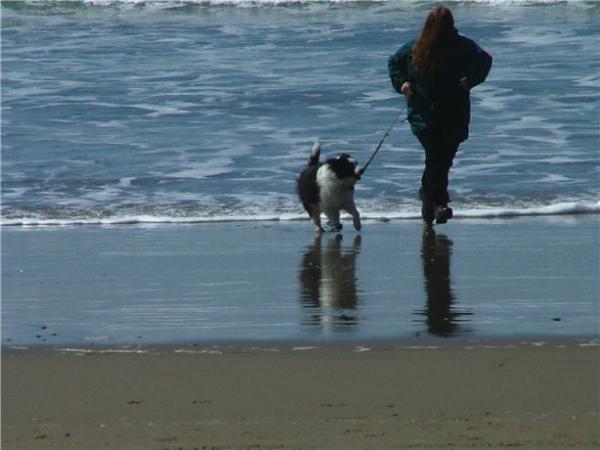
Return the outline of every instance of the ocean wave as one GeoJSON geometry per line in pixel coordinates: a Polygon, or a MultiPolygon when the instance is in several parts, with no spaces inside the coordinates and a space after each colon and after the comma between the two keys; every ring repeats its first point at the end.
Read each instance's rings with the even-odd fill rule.
{"type": "MultiPolygon", "coordinates": [[[[145,4],[170,5],[174,6],[181,5],[246,5],[259,6],[263,5],[268,6],[321,3],[341,4],[364,3],[391,3],[397,0],[149,0],[81,0],[84,4],[97,5],[134,4],[140,5],[145,4]]],[[[545,4],[568,3],[582,3],[582,0],[449,0],[449,3],[461,3],[500,4],[545,4]]],[[[424,3],[424,0],[404,0],[405,3],[424,3]]]]}
{"type": "MultiPolygon", "coordinates": [[[[127,215],[117,215],[106,217],[71,217],[51,218],[30,216],[2,218],[0,222],[1,227],[53,227],[76,226],[114,226],[133,225],[190,224],[234,222],[278,222],[309,221],[307,215],[301,211],[274,211],[270,212],[262,210],[262,212],[237,212],[233,211],[218,213],[190,215],[131,214],[127,215]]],[[[462,219],[507,218],[526,217],[600,214],[600,202],[579,202],[574,201],[554,203],[547,205],[526,205],[511,207],[507,205],[494,207],[473,205],[455,205],[455,219],[462,219]]],[[[394,210],[361,210],[361,215],[364,221],[420,220],[420,208],[416,205],[410,205],[405,208],[394,210]]],[[[350,217],[342,215],[343,220],[350,217]]]]}
{"type": "MultiPolygon", "coordinates": [[[[299,6],[318,4],[345,5],[360,4],[383,4],[396,2],[396,0],[4,0],[1,6],[13,9],[21,10],[29,8],[42,9],[47,12],[54,10],[61,12],[73,11],[80,7],[124,7],[170,9],[177,8],[217,6],[240,7],[276,7],[299,6]]],[[[593,5],[596,0],[449,0],[448,3],[453,4],[511,5],[517,6],[522,5],[549,5],[567,3],[572,4],[593,5]]],[[[423,0],[404,0],[403,4],[422,4],[427,2],[423,0]]]]}

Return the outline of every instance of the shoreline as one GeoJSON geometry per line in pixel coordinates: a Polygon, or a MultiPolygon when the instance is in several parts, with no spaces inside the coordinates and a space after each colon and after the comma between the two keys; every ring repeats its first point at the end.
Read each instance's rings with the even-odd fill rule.
{"type": "MultiPolygon", "coordinates": [[[[0,229],[19,228],[90,227],[147,226],[176,225],[228,224],[233,223],[257,224],[274,222],[283,224],[290,223],[312,223],[303,211],[296,214],[292,213],[285,213],[281,215],[268,215],[263,217],[251,216],[182,217],[178,218],[174,217],[150,216],[90,219],[16,219],[0,220],[0,229]]],[[[600,216],[600,201],[590,202],[560,202],[555,204],[525,208],[501,209],[497,208],[481,209],[457,209],[453,217],[453,221],[487,221],[529,219],[527,218],[556,220],[572,217],[600,216]]],[[[366,213],[360,217],[364,224],[371,224],[397,222],[422,222],[420,210],[415,206],[415,210],[407,213],[366,213]]],[[[342,213],[342,221],[347,222],[350,217],[346,213],[342,213]]]]}
{"type": "Polygon", "coordinates": [[[273,351],[290,351],[308,349],[339,349],[343,351],[350,349],[363,349],[368,352],[372,349],[392,348],[401,349],[426,349],[467,348],[471,349],[533,347],[563,348],[565,346],[600,347],[600,335],[574,335],[561,336],[545,335],[502,336],[486,336],[474,338],[463,338],[459,337],[445,338],[427,336],[423,337],[403,338],[328,340],[286,339],[282,340],[221,340],[194,342],[139,343],[103,344],[42,344],[23,346],[4,344],[0,346],[0,352],[16,353],[23,352],[55,353],[64,352],[103,353],[170,353],[180,351],[204,351],[217,350],[223,353],[232,352],[273,351]]]}

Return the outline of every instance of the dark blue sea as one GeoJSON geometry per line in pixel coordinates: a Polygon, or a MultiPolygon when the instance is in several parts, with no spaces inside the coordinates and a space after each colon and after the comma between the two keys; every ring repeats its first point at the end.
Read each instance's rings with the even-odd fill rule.
{"type": "MultiPolygon", "coordinates": [[[[306,217],[295,195],[295,177],[305,165],[313,142],[320,139],[325,156],[347,151],[364,164],[405,101],[391,88],[386,65],[388,56],[417,35],[433,2],[422,1],[134,0],[26,1],[2,1],[2,225],[40,225],[92,223],[200,222],[226,220],[286,220],[306,217]]],[[[450,1],[459,30],[474,39],[495,58],[488,81],[473,90],[471,137],[461,147],[451,174],[451,194],[457,214],[464,217],[600,212],[600,5],[596,1],[510,0],[450,1]]],[[[395,127],[357,189],[357,206],[365,218],[416,218],[419,214],[417,191],[423,164],[423,151],[405,122],[395,127]]]]}

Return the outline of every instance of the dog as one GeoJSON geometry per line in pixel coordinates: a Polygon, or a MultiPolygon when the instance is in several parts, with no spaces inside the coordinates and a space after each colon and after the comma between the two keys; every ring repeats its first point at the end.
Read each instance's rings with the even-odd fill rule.
{"type": "Polygon", "coordinates": [[[337,157],[328,159],[323,163],[319,163],[321,147],[317,141],[313,147],[307,168],[302,171],[297,182],[297,192],[303,206],[308,213],[316,228],[317,232],[325,231],[321,224],[321,213],[326,214],[331,231],[341,231],[340,214],[341,209],[348,212],[352,217],[354,227],[357,231],[361,231],[361,222],[360,215],[354,203],[354,187],[357,181],[361,178],[362,172],[356,161],[346,153],[341,153],[337,157]]]}

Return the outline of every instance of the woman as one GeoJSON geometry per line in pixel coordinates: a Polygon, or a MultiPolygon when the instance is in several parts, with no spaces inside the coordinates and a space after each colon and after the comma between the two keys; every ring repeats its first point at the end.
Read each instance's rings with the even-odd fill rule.
{"type": "Polygon", "coordinates": [[[388,61],[389,74],[395,90],[405,95],[407,102],[407,113],[411,128],[425,150],[425,167],[421,182],[420,196],[422,201],[422,215],[425,223],[445,223],[453,214],[452,209],[448,207],[449,199],[447,188],[449,171],[460,143],[467,139],[470,116],[469,90],[484,81],[491,68],[492,58],[473,41],[457,32],[451,11],[443,6],[437,6],[428,15],[419,38],[404,45],[388,61]]]}

